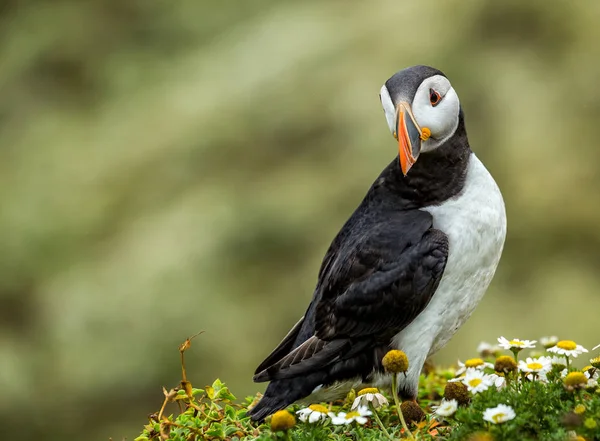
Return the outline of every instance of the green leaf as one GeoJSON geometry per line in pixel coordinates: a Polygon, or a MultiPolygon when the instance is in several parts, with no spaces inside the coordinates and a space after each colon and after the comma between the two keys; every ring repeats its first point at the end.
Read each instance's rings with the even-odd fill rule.
{"type": "Polygon", "coordinates": [[[240,430],[238,427],[234,426],[228,426],[225,430],[225,436],[228,437],[229,437],[234,434],[240,430]]]}
{"type": "Polygon", "coordinates": [[[225,415],[229,418],[234,419],[236,415],[235,409],[231,406],[230,405],[226,405],[225,408],[225,415]]]}
{"type": "Polygon", "coordinates": [[[225,433],[224,431],[221,423],[213,423],[210,427],[205,433],[206,436],[212,437],[223,438],[225,437],[225,433]]]}
{"type": "Polygon", "coordinates": [[[212,400],[215,398],[215,390],[213,387],[209,386],[207,386],[205,390],[206,390],[206,393],[209,399],[212,400]]]}
{"type": "Polygon", "coordinates": [[[206,392],[202,389],[198,388],[193,388],[192,391],[192,396],[196,397],[195,396],[200,394],[204,394],[206,392]]]}
{"type": "Polygon", "coordinates": [[[213,383],[211,389],[210,386],[206,388],[208,396],[211,400],[225,400],[232,401],[236,399],[236,398],[229,390],[224,383],[217,379],[213,383]],[[210,388],[212,392],[209,391],[210,388]]]}

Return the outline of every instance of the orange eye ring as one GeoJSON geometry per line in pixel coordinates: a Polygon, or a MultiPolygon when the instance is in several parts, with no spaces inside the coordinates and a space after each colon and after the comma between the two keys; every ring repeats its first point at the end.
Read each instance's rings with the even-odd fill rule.
{"type": "Polygon", "coordinates": [[[441,96],[438,92],[433,89],[431,89],[429,90],[430,96],[430,102],[433,107],[434,107],[440,102],[442,97],[441,96]]]}

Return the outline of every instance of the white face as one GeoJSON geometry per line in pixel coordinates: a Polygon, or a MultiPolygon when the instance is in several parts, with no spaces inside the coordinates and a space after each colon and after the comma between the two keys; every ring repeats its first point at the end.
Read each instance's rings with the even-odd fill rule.
{"type": "MultiPolygon", "coordinates": [[[[423,80],[416,92],[411,107],[416,123],[422,128],[428,128],[431,133],[431,137],[422,143],[421,152],[425,152],[433,150],[442,144],[453,135],[458,125],[460,104],[458,97],[447,78],[440,75],[436,75],[423,80]]],[[[395,134],[396,114],[396,108],[385,85],[381,88],[380,95],[387,122],[391,132],[395,134]]]]}

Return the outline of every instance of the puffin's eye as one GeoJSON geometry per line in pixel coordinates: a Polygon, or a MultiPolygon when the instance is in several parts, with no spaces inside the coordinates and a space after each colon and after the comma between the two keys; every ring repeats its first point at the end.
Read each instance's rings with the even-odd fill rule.
{"type": "Polygon", "coordinates": [[[441,100],[441,96],[438,92],[433,89],[430,89],[430,102],[433,107],[435,107],[441,100]]]}

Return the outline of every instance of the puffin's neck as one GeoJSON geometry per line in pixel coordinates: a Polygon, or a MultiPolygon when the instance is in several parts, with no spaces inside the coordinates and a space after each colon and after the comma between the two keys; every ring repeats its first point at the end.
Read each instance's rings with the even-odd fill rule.
{"type": "Polygon", "coordinates": [[[422,153],[406,176],[402,174],[398,156],[383,170],[373,187],[374,194],[385,193],[393,195],[392,200],[403,208],[417,208],[439,204],[455,196],[461,192],[464,185],[469,158],[471,153],[464,125],[463,117],[461,112],[457,128],[453,136],[445,143],[432,152],[422,153]]]}

